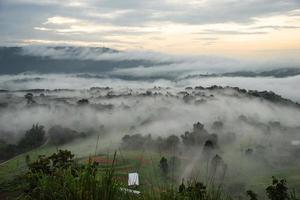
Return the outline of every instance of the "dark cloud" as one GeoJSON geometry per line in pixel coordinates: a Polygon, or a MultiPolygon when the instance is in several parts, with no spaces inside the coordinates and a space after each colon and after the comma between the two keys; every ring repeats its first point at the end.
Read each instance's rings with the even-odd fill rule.
{"type": "Polygon", "coordinates": [[[120,10],[126,9],[131,10],[123,15],[113,19],[112,22],[115,22],[119,24],[138,24],[150,21],[169,21],[178,23],[197,24],[222,23],[227,22],[249,22],[253,20],[253,17],[267,16],[272,14],[288,12],[292,10],[299,9],[300,5],[300,2],[296,0],[280,0],[276,1],[270,0],[248,0],[240,1],[236,0],[232,1],[220,1],[216,0],[204,1],[193,1],[197,3],[190,3],[186,1],[164,1],[154,0],[150,1],[132,0],[127,1],[119,0],[107,0],[105,1],[91,1],[91,4],[103,8],[115,10],[115,9],[120,10]]]}

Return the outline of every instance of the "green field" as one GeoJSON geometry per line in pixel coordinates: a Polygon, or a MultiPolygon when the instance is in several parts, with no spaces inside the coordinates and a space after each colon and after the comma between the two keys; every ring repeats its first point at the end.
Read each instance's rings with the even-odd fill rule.
{"type": "MultiPolygon", "coordinates": [[[[18,182],[19,176],[25,173],[27,169],[26,156],[29,155],[31,161],[36,160],[40,154],[48,156],[60,149],[67,149],[75,154],[75,160],[81,163],[88,163],[89,159],[98,162],[99,172],[111,168],[114,155],[116,151],[116,159],[114,163],[115,177],[126,186],[127,178],[129,172],[139,172],[140,185],[136,189],[143,192],[149,192],[149,187],[153,191],[157,191],[170,186],[176,187],[181,184],[182,167],[186,165],[189,161],[184,155],[178,156],[180,164],[179,167],[171,171],[166,179],[159,166],[159,162],[162,156],[169,159],[175,154],[168,152],[160,153],[156,151],[138,150],[122,150],[118,147],[118,143],[111,141],[100,141],[96,150],[96,137],[92,136],[83,140],[78,140],[68,144],[60,146],[54,146],[49,144],[17,156],[5,162],[0,165],[0,191],[3,196],[17,195],[21,187],[18,182]]],[[[250,189],[262,195],[266,187],[270,184],[272,176],[287,179],[289,188],[295,188],[299,193],[300,183],[300,165],[293,166],[279,170],[260,171],[260,166],[249,162],[240,158],[237,159],[228,157],[227,159],[232,159],[237,161],[240,167],[237,169],[230,169],[230,171],[237,171],[237,176],[231,174],[233,173],[226,174],[224,181],[222,185],[225,191],[232,193],[231,189],[239,188],[244,191],[250,189]],[[254,168],[258,171],[256,173],[245,177],[245,173],[241,173],[254,168]]],[[[194,175],[191,179],[206,183],[203,169],[204,163],[198,163],[193,170],[194,175]]],[[[233,192],[233,196],[238,195],[233,192]]]]}

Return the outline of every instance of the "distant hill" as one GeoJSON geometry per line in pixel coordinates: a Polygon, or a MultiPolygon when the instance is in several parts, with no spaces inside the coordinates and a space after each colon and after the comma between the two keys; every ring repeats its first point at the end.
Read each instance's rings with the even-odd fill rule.
{"type": "MultiPolygon", "coordinates": [[[[174,64],[176,61],[160,59],[152,59],[152,57],[142,56],[116,50],[103,47],[85,47],[63,46],[27,46],[25,47],[0,47],[0,74],[37,73],[74,73],[87,74],[85,78],[94,78],[108,76],[109,72],[115,69],[134,68],[142,66],[147,67],[163,65],[174,64]]],[[[179,74],[174,76],[170,76],[163,73],[152,76],[134,76],[130,74],[123,75],[121,74],[110,74],[109,76],[117,78],[132,80],[143,79],[178,79],[212,77],[274,77],[279,78],[300,75],[300,68],[280,68],[278,69],[274,69],[262,71],[236,71],[224,73],[198,74],[188,75],[182,78],[179,78],[179,74]]]]}
{"type": "Polygon", "coordinates": [[[216,74],[218,73],[208,74],[203,74],[189,75],[183,78],[196,78],[215,77],[270,77],[281,78],[295,76],[300,75],[300,68],[280,68],[278,69],[269,70],[257,72],[251,71],[239,71],[224,73],[216,74]]]}
{"type": "Polygon", "coordinates": [[[278,68],[280,69],[276,69],[265,71],[257,72],[245,71],[241,71],[229,73],[225,73],[221,75],[223,76],[227,76],[232,77],[238,76],[243,77],[268,77],[270,76],[278,78],[293,76],[300,75],[300,68],[278,68]]]}
{"type": "Polygon", "coordinates": [[[22,47],[0,47],[0,74],[16,74],[26,72],[49,73],[99,73],[109,71],[115,68],[124,68],[142,66],[150,66],[160,64],[153,61],[138,59],[108,59],[92,59],[87,55],[91,52],[95,55],[100,55],[106,53],[115,53],[119,51],[107,48],[70,47],[45,47],[35,50],[34,52],[26,50],[22,47]],[[62,52],[66,54],[60,54],[54,55],[58,52],[62,52]],[[48,55],[43,52],[44,51],[48,51],[48,55]],[[37,53],[36,51],[41,51],[37,53]]]}

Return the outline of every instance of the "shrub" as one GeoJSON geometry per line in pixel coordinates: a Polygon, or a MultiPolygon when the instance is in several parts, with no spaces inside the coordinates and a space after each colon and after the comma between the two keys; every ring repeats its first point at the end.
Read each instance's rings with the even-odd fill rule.
{"type": "MultiPolygon", "coordinates": [[[[119,200],[127,198],[128,199],[131,194],[126,193],[121,190],[121,185],[114,176],[114,161],[111,168],[106,168],[104,172],[98,171],[98,167],[96,163],[89,162],[88,164],[82,165],[76,164],[70,151],[64,150],[66,151],[60,150],[60,151],[48,157],[40,156],[38,160],[30,164],[29,169],[25,177],[26,182],[28,183],[19,199],[29,199],[50,200],[54,199],[59,200],[99,200],[97,199],[112,200],[114,199],[119,200]]],[[[115,155],[114,160],[115,162],[115,155]]]]}
{"type": "Polygon", "coordinates": [[[272,185],[267,187],[266,190],[267,195],[270,200],[284,200],[289,199],[288,189],[286,185],[286,180],[282,179],[283,180],[279,180],[275,177],[272,177],[272,185]]]}

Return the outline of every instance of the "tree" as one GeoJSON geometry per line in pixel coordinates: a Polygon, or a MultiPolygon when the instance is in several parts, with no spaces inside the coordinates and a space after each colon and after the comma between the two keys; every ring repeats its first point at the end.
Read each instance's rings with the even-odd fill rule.
{"type": "Polygon", "coordinates": [[[172,135],[168,137],[167,137],[165,141],[165,149],[169,149],[168,150],[176,148],[180,142],[180,140],[178,136],[172,135]]]}
{"type": "Polygon", "coordinates": [[[167,175],[169,171],[169,167],[167,159],[164,157],[162,157],[160,161],[160,162],[159,166],[162,172],[165,176],[167,175]]]}
{"type": "Polygon", "coordinates": [[[204,126],[202,123],[198,122],[194,124],[193,125],[193,131],[191,132],[186,131],[183,135],[181,135],[182,140],[184,145],[189,146],[199,145],[203,145],[203,144],[210,136],[210,135],[204,127],[204,126]]]}
{"type": "Polygon", "coordinates": [[[180,186],[179,187],[178,192],[180,193],[184,193],[186,189],[184,182],[184,180],[182,180],[182,182],[180,186]]]}
{"type": "Polygon", "coordinates": [[[59,145],[67,143],[77,138],[81,137],[85,137],[85,134],[83,133],[78,133],[77,131],[67,128],[62,127],[58,125],[54,125],[56,126],[51,127],[48,132],[49,138],[51,143],[56,144],[54,145],[59,145]]]}
{"type": "Polygon", "coordinates": [[[89,104],[89,100],[87,99],[81,99],[77,101],[77,104],[81,106],[82,105],[88,105],[89,104]]]}
{"type": "Polygon", "coordinates": [[[26,100],[27,98],[27,104],[32,104],[36,103],[33,99],[33,94],[32,93],[28,93],[24,96],[25,98],[26,100]]]}
{"type": "Polygon", "coordinates": [[[19,141],[18,146],[20,149],[25,150],[31,150],[29,149],[35,148],[43,144],[44,141],[45,131],[43,126],[39,126],[38,124],[34,125],[33,125],[31,129],[26,131],[25,136],[19,141]]]}
{"type": "Polygon", "coordinates": [[[144,148],[145,143],[150,140],[153,140],[147,136],[143,136],[140,134],[135,134],[133,135],[126,135],[123,137],[122,138],[122,144],[123,148],[128,149],[139,149],[144,148]]]}

